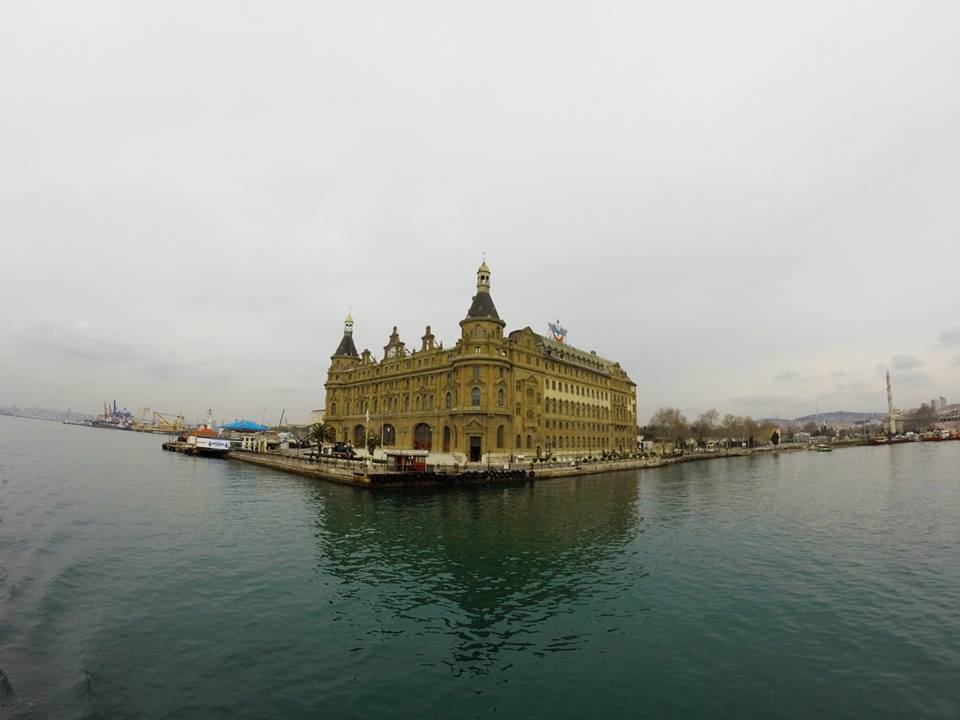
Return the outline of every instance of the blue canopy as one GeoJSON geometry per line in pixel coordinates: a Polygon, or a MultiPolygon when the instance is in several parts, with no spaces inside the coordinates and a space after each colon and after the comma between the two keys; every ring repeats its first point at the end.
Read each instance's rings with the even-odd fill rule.
{"type": "Polygon", "coordinates": [[[263,425],[247,420],[238,420],[231,423],[221,426],[221,430],[257,432],[265,431],[271,429],[267,426],[263,425]]]}

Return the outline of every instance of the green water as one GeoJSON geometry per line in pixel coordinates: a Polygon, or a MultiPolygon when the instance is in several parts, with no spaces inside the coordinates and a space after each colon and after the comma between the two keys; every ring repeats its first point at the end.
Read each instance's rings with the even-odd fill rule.
{"type": "Polygon", "coordinates": [[[221,460],[197,459],[160,451],[160,437],[0,417],[0,666],[12,684],[0,716],[15,718],[499,718],[689,718],[957,718],[960,704],[960,442],[743,458],[513,487],[434,492],[366,492],[221,460]]]}

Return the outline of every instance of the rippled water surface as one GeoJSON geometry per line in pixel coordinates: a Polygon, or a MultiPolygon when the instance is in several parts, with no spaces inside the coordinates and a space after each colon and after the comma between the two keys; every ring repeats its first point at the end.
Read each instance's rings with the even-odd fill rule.
{"type": "Polygon", "coordinates": [[[312,481],[230,461],[195,459],[160,451],[160,437],[0,417],[0,665],[11,686],[0,686],[0,715],[16,718],[585,717],[960,718],[960,442],[734,459],[515,487],[436,492],[370,492],[312,481]]]}

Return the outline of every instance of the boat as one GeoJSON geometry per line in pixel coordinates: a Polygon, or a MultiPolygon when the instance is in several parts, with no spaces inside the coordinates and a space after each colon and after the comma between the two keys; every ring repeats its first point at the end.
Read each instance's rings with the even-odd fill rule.
{"type": "Polygon", "coordinates": [[[114,399],[112,406],[108,403],[104,403],[104,410],[103,414],[97,416],[94,420],[90,422],[90,426],[101,428],[132,431],[134,424],[134,417],[127,409],[118,409],[116,401],[114,399]]]}
{"type": "Polygon", "coordinates": [[[832,446],[825,444],[817,444],[814,449],[818,452],[832,452],[832,446]]]}
{"type": "Polygon", "coordinates": [[[230,451],[230,439],[223,438],[210,428],[202,427],[185,433],[180,436],[186,444],[188,451],[200,456],[223,457],[230,451]]]}

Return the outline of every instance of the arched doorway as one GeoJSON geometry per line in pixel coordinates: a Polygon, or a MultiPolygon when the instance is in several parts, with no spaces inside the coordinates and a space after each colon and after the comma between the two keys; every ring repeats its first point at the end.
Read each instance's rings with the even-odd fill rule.
{"type": "Polygon", "coordinates": [[[451,444],[451,430],[449,426],[445,426],[443,432],[443,452],[450,452],[451,444]]]}
{"type": "Polygon", "coordinates": [[[414,431],[414,449],[428,451],[432,449],[432,431],[430,426],[425,423],[420,423],[415,426],[414,431]]]}
{"type": "Polygon", "coordinates": [[[391,447],[395,445],[396,439],[396,434],[394,426],[391,424],[386,424],[383,426],[382,437],[382,443],[384,447],[391,447]]]}
{"type": "Polygon", "coordinates": [[[365,446],[366,438],[365,433],[365,429],[363,425],[358,425],[354,427],[353,440],[353,445],[357,448],[361,448],[365,446]]]}

